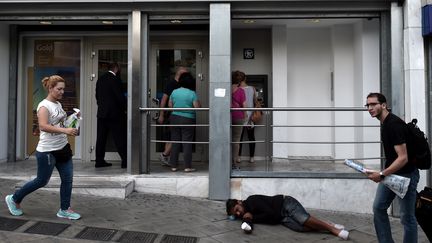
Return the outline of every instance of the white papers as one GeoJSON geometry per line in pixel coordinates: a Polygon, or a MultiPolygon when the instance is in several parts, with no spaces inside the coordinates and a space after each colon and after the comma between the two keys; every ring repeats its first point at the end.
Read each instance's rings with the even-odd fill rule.
{"type": "MultiPolygon", "coordinates": [[[[401,176],[393,174],[386,176],[381,182],[394,192],[398,196],[403,199],[408,189],[408,187],[410,183],[410,178],[408,178],[401,176]]],[[[361,164],[352,160],[345,159],[345,163],[346,165],[360,172],[365,174],[370,172],[374,172],[376,171],[367,169],[361,164]]]]}
{"type": "Polygon", "coordinates": [[[385,185],[395,193],[402,199],[403,199],[408,189],[408,187],[410,183],[410,178],[405,177],[393,174],[386,176],[382,182],[385,185]]]}
{"type": "Polygon", "coordinates": [[[354,160],[345,159],[345,164],[350,167],[358,171],[358,172],[365,173],[366,173],[367,170],[366,169],[362,164],[352,161],[354,160]]]}

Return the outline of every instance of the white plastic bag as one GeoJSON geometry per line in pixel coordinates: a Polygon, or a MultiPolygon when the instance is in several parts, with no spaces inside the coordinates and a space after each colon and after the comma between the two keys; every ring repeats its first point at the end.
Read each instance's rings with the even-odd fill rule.
{"type": "Polygon", "coordinates": [[[80,120],[82,120],[81,114],[79,109],[73,107],[74,113],[67,117],[66,121],[64,123],[65,127],[70,128],[74,128],[78,129],[78,134],[76,135],[79,135],[80,125],[80,120]]]}

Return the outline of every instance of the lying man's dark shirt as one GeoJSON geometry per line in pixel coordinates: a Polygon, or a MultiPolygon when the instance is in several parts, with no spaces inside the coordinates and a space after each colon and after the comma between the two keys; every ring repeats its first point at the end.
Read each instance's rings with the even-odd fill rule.
{"type": "Polygon", "coordinates": [[[274,224],[280,224],[283,217],[281,213],[282,206],[284,198],[283,195],[270,196],[260,195],[252,195],[242,202],[245,209],[245,212],[251,213],[253,217],[253,223],[274,224]]]}

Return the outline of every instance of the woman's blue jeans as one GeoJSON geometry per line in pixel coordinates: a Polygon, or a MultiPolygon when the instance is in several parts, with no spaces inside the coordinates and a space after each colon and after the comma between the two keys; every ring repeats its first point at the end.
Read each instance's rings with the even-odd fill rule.
{"type": "Polygon", "coordinates": [[[374,224],[378,240],[381,243],[392,243],[394,242],[392,237],[391,228],[387,211],[396,195],[400,204],[400,220],[404,229],[404,243],[417,243],[417,221],[415,215],[416,192],[417,184],[419,180],[419,171],[416,169],[415,171],[409,174],[400,175],[402,176],[411,178],[411,180],[406,194],[403,199],[400,198],[386,186],[382,183],[379,183],[377,188],[375,200],[373,205],[374,219],[374,224]]]}
{"type": "Polygon", "coordinates": [[[28,182],[20,189],[15,192],[13,196],[14,201],[19,204],[23,200],[25,196],[40,188],[45,186],[49,181],[53,171],[54,167],[56,167],[59,173],[61,179],[60,194],[61,210],[67,210],[70,206],[72,188],[73,176],[73,168],[72,157],[67,162],[57,163],[55,157],[49,152],[40,152],[36,151],[36,155],[38,167],[37,172],[37,177],[33,180],[28,182]]]}

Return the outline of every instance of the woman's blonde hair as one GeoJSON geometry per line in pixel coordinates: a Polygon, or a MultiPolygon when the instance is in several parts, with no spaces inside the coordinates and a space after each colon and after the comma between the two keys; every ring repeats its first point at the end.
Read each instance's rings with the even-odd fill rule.
{"type": "Polygon", "coordinates": [[[57,84],[57,83],[61,82],[65,83],[65,81],[61,76],[57,75],[51,75],[53,76],[45,77],[42,80],[42,84],[47,91],[51,88],[55,87],[57,84]]]}

